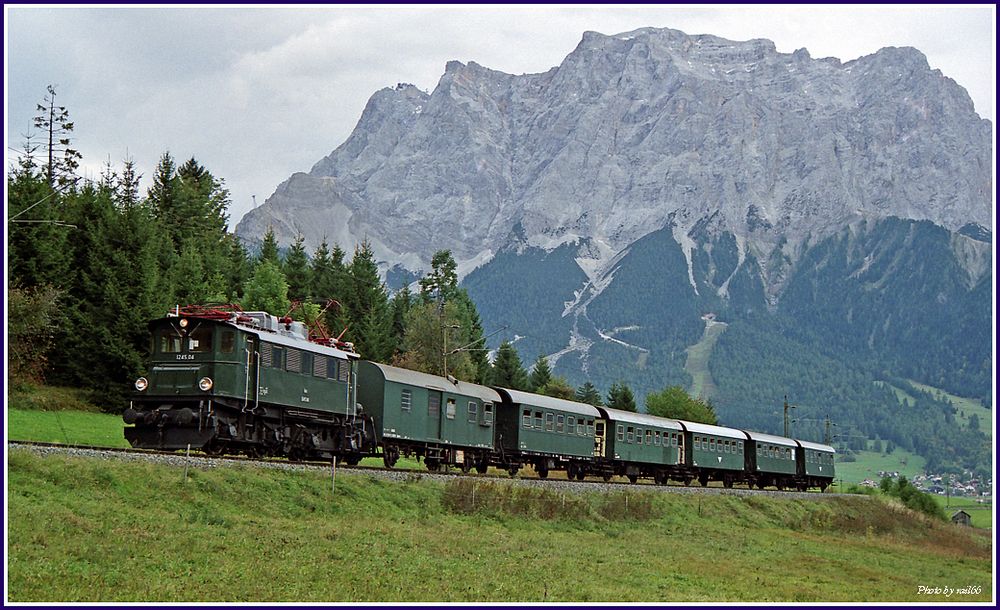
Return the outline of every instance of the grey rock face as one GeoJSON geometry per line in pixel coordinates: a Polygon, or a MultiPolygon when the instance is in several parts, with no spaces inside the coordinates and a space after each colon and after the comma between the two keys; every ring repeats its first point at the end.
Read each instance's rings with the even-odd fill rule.
{"type": "Polygon", "coordinates": [[[699,221],[714,215],[720,231],[734,233],[744,250],[767,254],[780,242],[794,258],[796,244],[829,235],[860,218],[893,216],[930,220],[953,231],[973,222],[991,230],[992,123],[979,118],[966,91],[926,63],[926,58],[913,48],[889,48],[844,64],[834,58],[812,59],[804,49],[783,55],[768,40],[734,41],[664,29],[644,29],[611,37],[589,31],[562,64],[542,74],[513,76],[470,63],[451,62],[430,96],[407,84],[373,94],[350,138],[306,173],[293,174],[261,207],[247,214],[236,229],[240,236],[254,241],[271,225],[282,244],[302,233],[310,250],[325,237],[347,248],[367,236],[386,267],[426,268],[434,250],[451,248],[464,273],[515,242],[546,249],[588,237],[589,253],[577,262],[594,280],[618,253],[646,234],[673,223],[676,240],[690,250],[688,234],[699,221]]]}

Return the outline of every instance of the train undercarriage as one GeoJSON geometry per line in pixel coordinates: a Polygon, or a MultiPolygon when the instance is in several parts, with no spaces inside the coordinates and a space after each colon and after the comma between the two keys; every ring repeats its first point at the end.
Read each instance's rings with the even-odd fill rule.
{"type": "Polygon", "coordinates": [[[242,453],[253,457],[280,456],[298,460],[336,458],[350,464],[356,464],[364,457],[375,455],[377,448],[374,422],[368,417],[309,410],[293,410],[286,407],[261,404],[255,409],[246,409],[236,401],[182,399],[134,401],[123,415],[124,422],[135,426],[125,428],[125,437],[133,447],[166,450],[198,449],[210,454],[231,454],[242,453]]]}

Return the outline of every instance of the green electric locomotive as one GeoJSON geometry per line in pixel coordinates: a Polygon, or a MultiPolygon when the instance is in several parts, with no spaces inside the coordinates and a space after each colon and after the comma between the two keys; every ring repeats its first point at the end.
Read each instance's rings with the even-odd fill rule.
{"type": "Polygon", "coordinates": [[[260,312],[244,312],[233,306],[195,306],[177,310],[149,324],[152,340],[150,364],[146,375],[135,381],[135,394],[124,414],[126,439],[135,447],[165,449],[200,449],[209,453],[245,453],[249,455],[281,455],[299,459],[338,457],[351,464],[377,451],[373,420],[357,406],[357,363],[359,358],[350,344],[311,335],[302,323],[260,312]]]}

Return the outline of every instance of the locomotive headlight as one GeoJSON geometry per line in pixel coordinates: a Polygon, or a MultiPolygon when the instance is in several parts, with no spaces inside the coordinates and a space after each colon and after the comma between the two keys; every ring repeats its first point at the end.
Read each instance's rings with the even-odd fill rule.
{"type": "Polygon", "coordinates": [[[179,322],[179,326],[182,328],[186,328],[188,325],[188,320],[186,319],[181,319],[179,322]]]}
{"type": "Polygon", "coordinates": [[[206,392],[212,389],[213,385],[212,379],[208,377],[204,377],[199,380],[199,387],[201,390],[206,392]]]}
{"type": "Polygon", "coordinates": [[[135,387],[137,391],[141,392],[145,390],[148,386],[148,380],[143,377],[139,377],[135,382],[135,387]]]}

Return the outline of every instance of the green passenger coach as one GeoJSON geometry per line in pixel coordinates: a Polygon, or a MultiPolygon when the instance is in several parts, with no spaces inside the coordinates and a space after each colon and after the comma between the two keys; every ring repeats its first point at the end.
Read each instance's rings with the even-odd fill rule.
{"type": "Polygon", "coordinates": [[[836,450],[830,446],[807,441],[797,440],[798,448],[797,453],[799,489],[807,489],[814,486],[824,490],[830,485],[835,477],[835,468],[834,461],[836,450]]]}
{"type": "Polygon", "coordinates": [[[690,447],[688,466],[698,469],[698,480],[702,486],[706,486],[710,480],[721,480],[726,487],[732,487],[734,482],[743,480],[744,459],[747,436],[743,431],[735,429],[699,423],[682,421],[685,431],[685,439],[690,447]]]}
{"type": "Polygon", "coordinates": [[[794,486],[797,471],[796,462],[796,450],[798,446],[796,441],[788,438],[750,431],[748,435],[752,446],[748,456],[747,473],[749,478],[755,481],[759,488],[770,485],[775,486],[779,489],[794,486]]]}
{"type": "Polygon", "coordinates": [[[497,417],[496,442],[499,452],[497,463],[513,475],[521,466],[531,463],[540,478],[545,478],[550,470],[566,470],[568,478],[582,480],[593,468],[595,452],[595,427],[602,414],[595,408],[588,404],[498,387],[497,391],[504,400],[497,417]]]}
{"type": "Polygon", "coordinates": [[[422,457],[429,470],[437,470],[443,465],[457,465],[467,472],[474,467],[480,472],[486,472],[492,455],[495,405],[500,402],[500,396],[491,388],[461,381],[454,381],[424,373],[361,360],[359,367],[358,400],[365,413],[374,419],[377,434],[382,445],[384,462],[390,468],[401,455],[422,457]]]}
{"type": "Polygon", "coordinates": [[[602,439],[606,448],[602,455],[613,463],[612,473],[626,476],[633,484],[640,477],[651,477],[659,484],[665,484],[669,478],[684,480],[684,457],[686,448],[683,427],[679,421],[604,407],[598,407],[607,422],[606,439],[602,439]]]}

